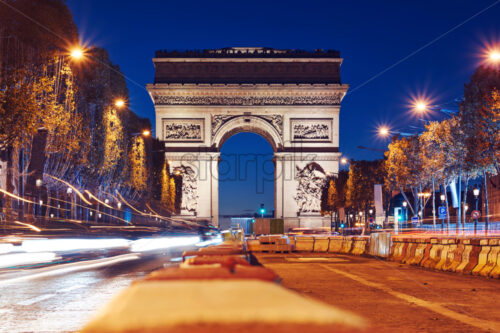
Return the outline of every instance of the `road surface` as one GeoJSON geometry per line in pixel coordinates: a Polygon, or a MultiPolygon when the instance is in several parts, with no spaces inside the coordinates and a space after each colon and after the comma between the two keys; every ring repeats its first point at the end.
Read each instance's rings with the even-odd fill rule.
{"type": "Polygon", "coordinates": [[[98,261],[98,265],[93,261],[77,263],[79,270],[69,272],[57,271],[59,265],[51,266],[50,271],[57,274],[43,277],[31,278],[38,270],[15,271],[15,276],[21,275],[22,279],[14,280],[10,275],[9,280],[15,282],[3,283],[0,279],[0,332],[72,332],[81,328],[95,312],[120,291],[128,286],[132,281],[141,277],[156,269],[173,264],[185,248],[177,248],[151,254],[127,254],[118,256],[119,260],[108,258],[98,261]]]}
{"type": "Polygon", "coordinates": [[[272,269],[282,278],[282,285],[309,297],[315,298],[362,316],[369,320],[377,331],[386,332],[500,332],[500,312],[498,306],[500,295],[500,281],[481,277],[458,275],[454,273],[437,272],[378,259],[345,255],[313,253],[309,254],[256,254],[257,258],[263,265],[272,269]]]}

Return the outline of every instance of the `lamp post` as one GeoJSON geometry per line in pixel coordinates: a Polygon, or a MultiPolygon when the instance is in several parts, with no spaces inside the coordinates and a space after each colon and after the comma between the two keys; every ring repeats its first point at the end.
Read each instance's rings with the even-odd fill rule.
{"type": "MultiPolygon", "coordinates": [[[[477,212],[478,208],[478,199],[480,192],[479,188],[475,187],[473,191],[473,194],[475,198],[475,209],[477,212]]],[[[477,231],[478,218],[476,217],[474,221],[474,235],[476,235],[477,231]]]]}
{"type": "MultiPolygon", "coordinates": [[[[403,201],[404,217],[404,226],[407,227],[407,202],[405,201],[403,201]]],[[[395,222],[399,224],[399,221],[397,221],[395,222]]]]}
{"type": "MultiPolygon", "coordinates": [[[[36,179],[35,184],[37,189],[38,199],[38,203],[40,203],[41,199],[41,187],[43,184],[43,183],[42,179],[36,179]]],[[[41,215],[41,207],[42,206],[38,205],[38,210],[36,205],[35,204],[35,216],[40,215],[41,215]]]]}
{"type": "MultiPolygon", "coordinates": [[[[442,206],[444,206],[445,202],[446,199],[445,194],[441,194],[440,197],[442,206]]],[[[444,231],[444,218],[440,219],[442,220],[442,231],[444,231]]],[[[446,207],[446,214],[448,214],[448,207],[446,207]]]]}
{"type": "Polygon", "coordinates": [[[66,198],[67,204],[67,209],[66,217],[70,219],[72,218],[72,198],[71,193],[72,195],[73,191],[70,187],[68,187],[66,192],[67,194],[66,198]],[[69,208],[68,210],[68,206],[69,204],[69,208]]]}

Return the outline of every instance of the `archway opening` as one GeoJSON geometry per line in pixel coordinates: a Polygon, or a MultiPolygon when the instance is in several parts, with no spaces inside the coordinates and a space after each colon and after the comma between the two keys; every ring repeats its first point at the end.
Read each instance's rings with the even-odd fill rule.
{"type": "Polygon", "coordinates": [[[275,198],[275,169],[273,161],[273,148],[267,139],[258,134],[247,132],[235,134],[225,140],[220,150],[219,175],[219,224],[221,229],[226,229],[230,227],[232,218],[233,226],[237,223],[242,227],[246,220],[259,216],[270,217],[274,216],[275,198]]]}

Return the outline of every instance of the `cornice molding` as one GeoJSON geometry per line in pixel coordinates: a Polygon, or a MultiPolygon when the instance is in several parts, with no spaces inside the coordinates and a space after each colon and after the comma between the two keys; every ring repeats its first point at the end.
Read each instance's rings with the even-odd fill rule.
{"type": "Polygon", "coordinates": [[[326,94],[305,94],[301,95],[297,94],[292,95],[274,94],[229,94],[220,94],[214,93],[209,95],[187,94],[176,94],[152,93],[152,97],[155,105],[242,105],[244,106],[259,105],[331,105],[338,106],[346,92],[333,92],[326,94]]]}

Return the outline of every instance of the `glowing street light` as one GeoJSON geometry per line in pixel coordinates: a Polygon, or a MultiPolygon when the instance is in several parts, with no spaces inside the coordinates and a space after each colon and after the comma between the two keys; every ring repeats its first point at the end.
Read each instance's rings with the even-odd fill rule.
{"type": "Polygon", "coordinates": [[[385,126],[381,126],[378,131],[379,135],[385,137],[390,134],[389,128],[385,126]]]}
{"type": "Polygon", "coordinates": [[[500,63],[500,51],[496,50],[493,50],[489,52],[488,58],[490,62],[496,63],[500,63]]]}
{"type": "Polygon", "coordinates": [[[72,49],[70,53],[71,58],[73,58],[75,60],[79,60],[83,58],[84,54],[83,50],[81,48],[77,47],[77,48],[72,49]]]}
{"type": "Polygon", "coordinates": [[[120,108],[124,107],[125,103],[126,102],[122,99],[116,99],[114,104],[115,104],[116,107],[120,108]]]}
{"type": "Polygon", "coordinates": [[[348,163],[348,162],[347,158],[343,157],[342,157],[340,161],[342,165],[343,164],[344,165],[348,163]]]}
{"type": "Polygon", "coordinates": [[[416,101],[414,105],[415,110],[419,112],[425,112],[428,108],[428,106],[426,102],[422,101],[416,101]]]}
{"type": "Polygon", "coordinates": [[[147,137],[152,133],[148,130],[144,130],[142,133],[143,136],[147,137]]]}

